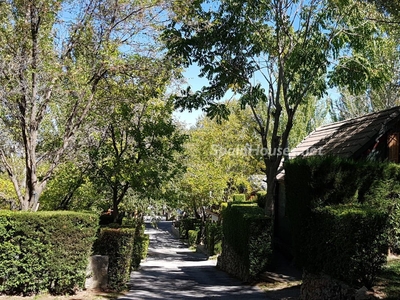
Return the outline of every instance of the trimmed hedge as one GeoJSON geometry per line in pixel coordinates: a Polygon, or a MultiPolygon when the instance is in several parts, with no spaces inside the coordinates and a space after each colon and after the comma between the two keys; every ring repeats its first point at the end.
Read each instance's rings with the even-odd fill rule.
{"type": "Polygon", "coordinates": [[[272,222],[270,218],[266,217],[263,210],[258,207],[256,203],[233,203],[229,204],[227,209],[223,212],[223,237],[222,253],[218,260],[218,266],[235,276],[240,278],[245,281],[251,281],[257,278],[257,276],[267,268],[271,261],[272,251],[271,239],[272,233],[272,222]]]}
{"type": "Polygon", "coordinates": [[[189,247],[191,247],[196,246],[196,245],[198,242],[199,230],[189,230],[188,233],[188,243],[189,247]]]}
{"type": "Polygon", "coordinates": [[[101,228],[98,238],[93,247],[94,254],[109,256],[108,275],[108,287],[113,290],[118,291],[124,290],[128,281],[129,281],[131,269],[134,246],[136,228],[101,228]]]}
{"type": "Polygon", "coordinates": [[[194,218],[187,218],[179,220],[179,235],[180,239],[188,239],[189,235],[188,237],[189,230],[193,230],[200,229],[201,225],[201,220],[194,218]]]}
{"type": "Polygon", "coordinates": [[[233,194],[232,196],[233,202],[245,202],[246,200],[246,195],[244,194],[233,194]]]}
{"type": "Polygon", "coordinates": [[[96,234],[98,216],[93,214],[70,212],[20,212],[0,211],[0,292],[7,294],[20,294],[27,295],[47,291],[55,294],[72,293],[77,289],[84,287],[87,263],[96,234]]]}
{"type": "Polygon", "coordinates": [[[359,162],[332,157],[313,157],[305,159],[295,159],[285,163],[286,202],[287,212],[291,223],[294,255],[296,262],[307,270],[317,273],[321,272],[351,284],[371,286],[378,271],[384,263],[383,257],[387,252],[388,247],[397,247],[399,238],[398,230],[400,223],[399,201],[400,189],[400,166],[386,163],[359,162]]]}
{"type": "Polygon", "coordinates": [[[385,233],[387,229],[387,213],[380,210],[367,207],[345,206],[335,206],[316,209],[312,213],[312,217],[308,228],[301,237],[303,240],[297,258],[305,266],[307,266],[307,270],[314,273],[324,273],[355,286],[365,286],[369,288],[373,286],[374,280],[386,261],[387,247],[387,241],[385,233]]]}
{"type": "Polygon", "coordinates": [[[208,220],[206,224],[205,233],[206,237],[206,241],[208,253],[210,255],[220,254],[222,250],[222,225],[218,223],[208,220]]]}
{"type": "Polygon", "coordinates": [[[259,207],[263,209],[264,209],[266,205],[267,197],[266,198],[267,192],[265,191],[258,191],[256,194],[256,198],[255,200],[259,207]]]}
{"type": "Polygon", "coordinates": [[[141,260],[147,257],[147,253],[149,244],[149,235],[145,234],[138,234],[136,233],[134,240],[134,246],[132,256],[132,263],[131,268],[132,270],[136,270],[139,268],[141,260]]]}
{"type": "MultiPolygon", "coordinates": [[[[291,207],[295,210],[305,206],[311,209],[331,205],[355,203],[372,203],[375,199],[371,199],[371,187],[386,179],[390,179],[389,170],[393,167],[388,164],[348,160],[337,157],[328,157],[318,156],[305,159],[293,159],[285,163],[285,179],[286,185],[290,188],[286,189],[287,199],[298,199],[301,201],[297,207],[291,207]]],[[[396,167],[396,175],[400,180],[400,168],[396,167]]]]}

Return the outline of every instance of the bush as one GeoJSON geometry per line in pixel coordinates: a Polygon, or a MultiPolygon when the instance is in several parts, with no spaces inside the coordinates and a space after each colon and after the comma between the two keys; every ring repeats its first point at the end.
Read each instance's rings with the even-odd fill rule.
{"type": "Polygon", "coordinates": [[[223,217],[223,236],[222,253],[218,260],[218,265],[223,269],[235,276],[240,278],[245,281],[250,281],[254,279],[267,268],[271,261],[272,249],[271,243],[272,227],[271,219],[265,216],[263,210],[254,203],[231,203],[224,212],[223,217]]]}
{"type": "Polygon", "coordinates": [[[188,243],[189,247],[196,246],[198,242],[199,232],[199,230],[189,230],[188,233],[188,243]]]}
{"type": "Polygon", "coordinates": [[[132,256],[132,263],[131,268],[132,270],[136,270],[139,268],[141,260],[147,257],[147,253],[149,244],[149,235],[141,233],[136,233],[134,241],[134,246],[132,256]]]}
{"type": "Polygon", "coordinates": [[[206,224],[206,228],[205,232],[206,236],[206,242],[209,255],[211,255],[220,254],[222,250],[222,225],[218,223],[209,221],[206,224]]]}
{"type": "Polygon", "coordinates": [[[263,209],[264,209],[266,205],[267,197],[266,198],[267,192],[265,191],[258,191],[256,194],[256,202],[259,207],[263,209]]]}
{"type": "Polygon", "coordinates": [[[109,288],[116,291],[120,291],[126,289],[126,283],[129,281],[133,254],[136,229],[134,228],[101,228],[98,238],[94,245],[94,253],[100,255],[105,255],[109,256],[108,275],[108,284],[109,288]]]}
{"type": "Polygon", "coordinates": [[[317,274],[321,272],[350,284],[357,286],[361,286],[372,287],[374,280],[386,261],[387,247],[387,242],[385,233],[387,229],[387,214],[379,210],[366,207],[344,206],[323,207],[313,211],[308,230],[301,232],[302,243],[298,244],[296,249],[297,253],[297,258],[306,268],[309,271],[317,274]]]}
{"type": "Polygon", "coordinates": [[[322,272],[351,284],[366,285],[370,286],[378,271],[384,262],[383,258],[387,252],[388,247],[396,247],[398,243],[398,230],[400,223],[399,201],[400,189],[399,181],[400,177],[400,167],[396,165],[383,163],[359,162],[332,157],[314,157],[305,159],[296,159],[286,162],[285,166],[286,200],[287,213],[290,220],[293,242],[293,249],[296,262],[307,270],[318,272],[322,272]]]}
{"type": "Polygon", "coordinates": [[[232,196],[233,202],[245,202],[246,200],[246,195],[244,194],[233,194],[232,196]]]}
{"type": "Polygon", "coordinates": [[[200,229],[201,225],[201,220],[193,218],[187,218],[185,219],[181,219],[179,222],[179,233],[180,239],[188,239],[188,234],[189,230],[191,230],[200,229]]]}
{"type": "Polygon", "coordinates": [[[46,291],[56,294],[65,293],[72,293],[77,289],[84,287],[88,259],[97,229],[97,215],[87,213],[65,212],[18,212],[0,211],[0,292],[8,294],[22,294],[26,295],[46,291]]]}

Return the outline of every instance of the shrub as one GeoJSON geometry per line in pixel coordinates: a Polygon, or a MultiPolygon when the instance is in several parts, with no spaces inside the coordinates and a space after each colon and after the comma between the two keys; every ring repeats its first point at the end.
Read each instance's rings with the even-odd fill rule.
{"type": "MultiPolygon", "coordinates": [[[[393,169],[393,165],[389,164],[372,162],[356,161],[327,156],[329,157],[311,157],[306,159],[300,158],[290,160],[285,163],[285,178],[287,199],[300,199],[304,205],[310,209],[331,205],[355,203],[367,203],[372,204],[376,202],[371,195],[371,187],[375,186],[380,182],[393,176],[394,170],[400,180],[400,169],[398,166],[393,169]]],[[[301,204],[297,209],[305,206],[301,204]]]]}
{"type": "Polygon", "coordinates": [[[195,246],[198,242],[199,230],[189,230],[188,233],[188,244],[190,247],[195,246]]]}
{"type": "Polygon", "coordinates": [[[233,194],[232,196],[233,202],[242,202],[246,201],[246,195],[244,194],[233,194]]]}
{"type": "Polygon", "coordinates": [[[141,233],[136,233],[134,241],[134,244],[132,256],[132,263],[131,268],[132,270],[136,270],[139,268],[141,260],[147,257],[147,253],[149,244],[149,235],[141,233]]]}
{"type": "Polygon", "coordinates": [[[220,208],[221,212],[227,208],[228,207],[228,203],[227,202],[223,202],[220,204],[220,208]]]}
{"type": "Polygon", "coordinates": [[[256,278],[261,272],[265,270],[268,265],[271,261],[272,249],[271,243],[272,227],[271,219],[265,216],[263,210],[254,203],[231,203],[224,212],[223,217],[223,238],[222,253],[218,261],[218,265],[223,269],[245,281],[250,281],[256,278]]]}
{"type": "Polygon", "coordinates": [[[181,219],[179,222],[179,235],[181,239],[188,239],[188,234],[189,230],[191,230],[200,229],[201,225],[201,220],[200,220],[193,218],[188,218],[184,219],[181,219]]]}
{"type": "Polygon", "coordinates": [[[259,207],[263,209],[265,208],[267,197],[266,198],[267,192],[265,191],[258,191],[256,194],[256,202],[259,207]]]}
{"type": "Polygon", "coordinates": [[[206,224],[206,242],[209,255],[211,255],[220,254],[222,250],[222,225],[219,223],[208,221],[206,224]]]}
{"type": "Polygon", "coordinates": [[[109,288],[116,291],[120,291],[126,289],[126,283],[129,281],[132,261],[136,228],[101,228],[98,238],[94,245],[94,253],[96,254],[109,256],[108,277],[108,284],[109,288]]]}
{"type": "Polygon", "coordinates": [[[88,259],[97,229],[97,215],[87,213],[65,212],[18,212],[0,211],[0,292],[8,294],[31,294],[46,291],[57,294],[64,293],[71,293],[84,286],[88,259]]]}
{"type": "Polygon", "coordinates": [[[398,182],[400,178],[400,167],[396,165],[383,163],[359,162],[332,157],[314,157],[305,159],[295,159],[285,163],[286,206],[292,230],[294,256],[297,263],[306,269],[316,272],[322,272],[351,284],[362,284],[370,286],[377,272],[384,262],[383,258],[389,246],[393,248],[398,244],[398,230],[400,223],[399,201],[400,189],[398,182]]]}
{"type": "Polygon", "coordinates": [[[297,251],[297,259],[299,259],[308,271],[315,273],[323,273],[353,285],[371,287],[378,273],[386,261],[387,247],[387,242],[385,233],[387,229],[387,213],[366,207],[346,206],[336,206],[332,207],[326,207],[317,209],[312,212],[312,217],[308,228],[304,231],[300,231],[302,242],[298,244],[295,250],[297,251]]]}
{"type": "Polygon", "coordinates": [[[149,235],[145,234],[142,237],[143,239],[141,253],[141,259],[145,259],[147,257],[148,251],[150,240],[149,235]]]}

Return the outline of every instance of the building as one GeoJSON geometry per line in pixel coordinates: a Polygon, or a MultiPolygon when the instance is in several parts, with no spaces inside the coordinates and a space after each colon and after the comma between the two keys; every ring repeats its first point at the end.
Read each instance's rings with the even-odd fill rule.
{"type": "MultiPolygon", "coordinates": [[[[330,155],[359,160],[364,159],[378,161],[387,161],[399,163],[400,159],[400,106],[358,117],[322,126],[318,128],[304,139],[297,147],[290,151],[289,158],[313,156],[318,155],[330,155]]],[[[289,226],[286,214],[285,184],[284,179],[284,169],[277,176],[277,185],[275,205],[276,227],[275,235],[285,244],[290,244],[290,235],[289,226]]]]}

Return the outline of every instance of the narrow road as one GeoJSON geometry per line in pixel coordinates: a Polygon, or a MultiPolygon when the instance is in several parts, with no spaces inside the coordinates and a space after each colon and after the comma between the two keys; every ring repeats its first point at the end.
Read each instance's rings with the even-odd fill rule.
{"type": "Polygon", "coordinates": [[[131,273],[130,290],[125,296],[118,298],[118,300],[181,299],[196,299],[200,298],[207,299],[214,298],[231,300],[232,299],[268,299],[265,293],[255,287],[244,285],[238,280],[219,270],[215,266],[217,260],[208,260],[204,254],[199,253],[195,253],[189,249],[177,239],[170,234],[169,230],[171,226],[171,222],[160,222],[158,230],[150,227],[149,225],[145,232],[150,235],[150,245],[147,259],[143,261],[139,270],[131,273]]]}

